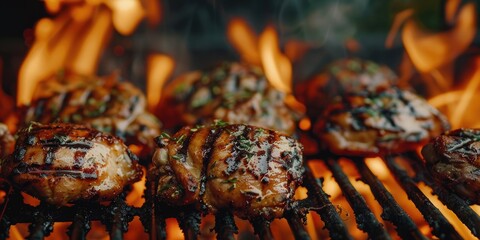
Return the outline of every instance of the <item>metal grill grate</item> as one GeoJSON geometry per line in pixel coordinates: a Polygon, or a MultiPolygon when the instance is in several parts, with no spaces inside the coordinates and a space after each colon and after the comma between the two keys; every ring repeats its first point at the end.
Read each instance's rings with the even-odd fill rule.
{"type": "MultiPolygon", "coordinates": [[[[0,224],[0,239],[7,238],[10,226],[19,223],[30,223],[28,239],[41,239],[50,234],[53,229],[53,222],[72,222],[67,233],[73,239],[84,239],[89,230],[91,221],[100,221],[105,225],[112,239],[122,239],[124,232],[128,231],[128,225],[137,215],[151,239],[164,239],[167,235],[165,219],[170,218],[177,219],[186,239],[196,239],[200,231],[201,213],[190,206],[179,208],[163,208],[152,201],[152,184],[147,182],[146,200],[142,207],[133,207],[125,203],[126,191],[107,206],[96,203],[86,203],[58,208],[41,204],[35,207],[24,203],[21,194],[11,190],[1,208],[3,212],[0,224]]],[[[430,226],[434,235],[440,239],[463,239],[447,219],[417,187],[417,183],[421,181],[430,186],[438,197],[470,230],[474,236],[480,237],[480,217],[465,201],[434,182],[415,153],[404,154],[416,174],[410,177],[404,168],[395,161],[395,156],[387,156],[383,158],[392,175],[402,187],[430,226]]],[[[306,173],[304,184],[308,191],[308,198],[294,202],[286,212],[285,217],[296,239],[311,239],[304,224],[305,214],[309,211],[316,211],[323,221],[332,239],[348,239],[352,238],[337,209],[322,188],[322,180],[314,176],[310,167],[306,166],[306,173]]],[[[343,171],[338,162],[339,157],[323,154],[315,156],[307,156],[307,162],[322,159],[341,189],[343,194],[354,212],[358,228],[368,234],[370,239],[389,239],[390,235],[385,227],[375,216],[363,197],[350,181],[348,175],[343,171]]],[[[361,180],[369,185],[371,192],[383,209],[382,218],[394,224],[399,237],[406,239],[426,239],[409,215],[400,206],[382,183],[361,158],[352,160],[361,176],[361,180]]],[[[227,211],[216,213],[214,230],[218,239],[234,239],[238,231],[233,215],[227,211]]],[[[270,222],[260,219],[253,219],[251,223],[256,234],[262,239],[269,239],[273,238],[270,222]]],[[[8,185],[3,183],[3,189],[8,191],[8,185]]]]}

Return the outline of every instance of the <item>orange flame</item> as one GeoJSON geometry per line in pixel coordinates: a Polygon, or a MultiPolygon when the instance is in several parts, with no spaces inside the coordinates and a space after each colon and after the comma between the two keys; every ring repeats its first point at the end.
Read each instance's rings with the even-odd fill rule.
{"type": "MultiPolygon", "coordinates": [[[[45,3],[48,11],[52,13],[60,12],[55,18],[45,18],[40,20],[35,27],[35,40],[20,69],[19,73],[17,101],[18,105],[28,104],[31,99],[34,89],[39,81],[49,77],[58,71],[64,69],[77,73],[90,75],[95,74],[102,51],[105,47],[114,27],[120,34],[127,35],[132,33],[140,22],[146,15],[144,8],[140,0],[124,0],[120,1],[114,0],[73,0],[69,1],[47,0],[45,3]]],[[[148,16],[153,23],[159,23],[159,9],[151,9],[148,16]]],[[[160,4],[148,4],[153,8],[159,8],[160,4]]]]}
{"type": "Polygon", "coordinates": [[[279,44],[277,34],[273,27],[269,26],[263,32],[260,37],[259,42],[259,46],[261,58],[265,74],[272,85],[279,90],[287,93],[291,93],[292,75],[292,66],[290,60],[284,55],[283,55],[279,49],[279,44]]]}
{"type": "Polygon", "coordinates": [[[152,111],[156,108],[159,103],[161,95],[162,87],[173,71],[175,66],[174,60],[170,57],[166,55],[158,54],[153,54],[148,57],[147,64],[147,92],[148,108],[152,111]]]}
{"type": "Polygon", "coordinates": [[[419,71],[424,72],[429,72],[451,62],[466,50],[473,40],[476,33],[476,11],[474,3],[467,3],[460,9],[456,23],[451,30],[439,33],[428,33],[421,29],[417,22],[411,19],[407,20],[402,32],[402,38],[405,48],[411,59],[419,71]]]}
{"type": "Polygon", "coordinates": [[[241,56],[243,61],[255,65],[260,65],[261,61],[258,52],[257,42],[258,42],[256,34],[254,32],[245,20],[241,18],[233,18],[229,23],[227,33],[228,38],[231,43],[241,56]]]}

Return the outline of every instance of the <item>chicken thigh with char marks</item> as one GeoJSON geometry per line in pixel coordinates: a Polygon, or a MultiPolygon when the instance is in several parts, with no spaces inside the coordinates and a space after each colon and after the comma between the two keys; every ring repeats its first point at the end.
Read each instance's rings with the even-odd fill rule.
{"type": "Polygon", "coordinates": [[[128,149],[122,141],[118,138],[81,125],[67,124],[63,123],[46,125],[34,123],[19,131],[14,153],[2,166],[3,174],[12,181],[15,186],[37,198],[50,204],[61,206],[66,204],[95,198],[100,201],[112,199],[123,191],[124,187],[139,180],[143,173],[136,157],[128,149]]]}
{"type": "Polygon", "coordinates": [[[169,205],[179,206],[194,204],[206,207],[210,213],[226,210],[231,211],[237,216],[244,219],[259,217],[270,219],[282,217],[285,210],[293,200],[295,191],[302,181],[303,169],[302,146],[294,139],[274,131],[246,125],[238,124],[229,125],[218,121],[214,124],[206,127],[185,127],[172,136],[165,136],[159,139],[159,147],[154,154],[153,166],[150,170],[150,175],[157,184],[156,193],[158,200],[169,205]]]}

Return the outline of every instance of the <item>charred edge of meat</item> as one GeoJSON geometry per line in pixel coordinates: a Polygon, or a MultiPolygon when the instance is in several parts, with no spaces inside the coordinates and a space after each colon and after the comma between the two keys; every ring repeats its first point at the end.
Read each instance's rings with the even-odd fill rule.
{"type": "Polygon", "coordinates": [[[211,70],[200,73],[190,74],[176,80],[166,88],[161,109],[170,113],[164,116],[179,114],[182,119],[162,119],[166,126],[172,128],[180,125],[209,124],[214,119],[222,119],[229,122],[236,123],[248,122],[253,125],[274,129],[291,135],[295,130],[295,122],[301,118],[301,114],[297,112],[284,101],[285,95],[271,86],[259,68],[237,63],[226,63],[211,70]]]}
{"type": "Polygon", "coordinates": [[[50,204],[60,206],[73,202],[99,200],[110,200],[122,192],[125,186],[140,180],[143,174],[142,167],[138,162],[138,158],[132,153],[128,149],[120,139],[85,126],[64,123],[44,125],[33,122],[27,127],[19,131],[14,153],[10,159],[2,165],[4,175],[10,179],[14,186],[50,204]]]}
{"type": "Polygon", "coordinates": [[[439,184],[446,185],[448,189],[452,190],[465,199],[476,204],[480,204],[480,165],[478,161],[480,157],[480,129],[466,129],[462,128],[446,132],[430,141],[422,150],[422,154],[426,162],[427,168],[435,179],[439,184]]]}
{"type": "Polygon", "coordinates": [[[444,131],[449,129],[449,124],[445,117],[436,109],[428,104],[425,100],[409,92],[395,87],[376,92],[363,92],[347,95],[328,106],[323,115],[314,125],[313,131],[324,140],[325,144],[337,154],[354,155],[375,155],[381,152],[397,152],[415,148],[444,131]],[[368,148],[364,144],[371,144],[368,148]]]}
{"type": "Polygon", "coordinates": [[[355,58],[342,59],[337,60],[330,64],[319,74],[312,79],[301,84],[297,87],[296,94],[300,101],[306,103],[308,114],[314,121],[328,104],[341,96],[354,93],[377,91],[386,89],[392,86],[396,85],[398,78],[392,70],[386,66],[375,63],[371,61],[355,58]]]}
{"type": "MultiPolygon", "coordinates": [[[[238,181],[237,177],[231,177],[237,173],[241,176],[247,173],[262,184],[269,184],[270,180],[267,176],[269,169],[270,161],[277,161],[286,173],[286,187],[295,187],[301,185],[302,165],[301,153],[296,147],[301,148],[295,140],[279,134],[275,131],[244,125],[234,124],[230,125],[217,120],[213,125],[207,127],[201,126],[193,128],[187,126],[172,136],[164,134],[155,140],[161,148],[173,143],[174,155],[162,157],[166,159],[172,159],[173,163],[185,162],[187,149],[191,139],[197,138],[197,133],[205,140],[201,147],[201,170],[198,184],[187,179],[180,180],[178,175],[173,168],[172,162],[161,168],[149,172],[154,179],[162,178],[162,183],[157,189],[157,196],[172,200],[174,204],[186,204],[197,203],[206,212],[209,208],[204,197],[207,182],[220,178],[224,180],[216,184],[227,186],[229,192],[235,190],[238,181]],[[212,151],[216,148],[222,149],[231,144],[230,155],[212,161],[212,151]],[[275,142],[285,141],[279,138],[285,138],[290,151],[276,149],[275,154],[280,156],[272,157],[272,151],[275,142]],[[218,160],[224,161],[225,169],[212,176],[212,169],[216,167],[218,160]],[[218,143],[220,135],[230,139],[231,143],[218,143]],[[253,148],[259,149],[253,152],[253,148]],[[191,200],[192,196],[197,200],[191,200]],[[185,183],[183,186],[178,184],[185,183]],[[252,159],[256,160],[252,163],[252,159]]],[[[246,200],[246,208],[254,202],[261,201],[262,197],[258,193],[240,190],[246,200]]],[[[289,189],[290,193],[283,193],[282,200],[284,210],[293,198],[293,189],[289,189]]],[[[259,213],[268,218],[273,217],[275,211],[267,207],[259,213]]],[[[235,209],[235,204],[231,203],[229,207],[235,209]]]]}

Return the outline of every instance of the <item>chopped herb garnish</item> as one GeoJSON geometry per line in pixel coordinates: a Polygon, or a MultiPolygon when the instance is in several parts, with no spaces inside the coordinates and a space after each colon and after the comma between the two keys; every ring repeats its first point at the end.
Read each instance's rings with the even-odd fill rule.
{"type": "Polygon", "coordinates": [[[72,116],[72,120],[75,122],[80,122],[82,119],[83,118],[81,114],[75,113],[77,114],[73,114],[72,116]]]}
{"type": "Polygon", "coordinates": [[[41,126],[43,125],[39,123],[34,121],[31,121],[28,127],[27,128],[27,132],[30,132],[33,128],[35,126],[41,126]]]}
{"type": "Polygon", "coordinates": [[[169,189],[174,185],[170,183],[170,182],[168,183],[167,183],[164,185],[159,189],[159,193],[162,193],[168,189],[169,189]]]}
{"type": "Polygon", "coordinates": [[[54,134],[53,139],[57,140],[61,143],[65,143],[67,141],[68,137],[64,135],[55,135],[54,134]]]}
{"type": "Polygon", "coordinates": [[[165,138],[170,139],[171,137],[167,132],[163,132],[160,134],[160,138],[165,138]]]}
{"type": "Polygon", "coordinates": [[[223,121],[219,119],[215,119],[213,125],[213,127],[224,127],[229,125],[228,123],[223,121]]]}
{"type": "Polygon", "coordinates": [[[210,169],[213,169],[216,165],[217,161],[213,161],[211,164],[210,169]]]}
{"type": "Polygon", "coordinates": [[[182,155],[180,154],[174,154],[176,155],[172,155],[172,158],[176,160],[180,160],[183,159],[182,155]]]}
{"type": "Polygon", "coordinates": [[[253,145],[252,141],[251,141],[243,136],[239,136],[238,140],[238,144],[237,148],[240,150],[248,152],[250,151],[253,145]]]}
{"type": "Polygon", "coordinates": [[[255,131],[255,138],[261,137],[265,132],[266,131],[262,128],[257,128],[255,131]]]}
{"type": "Polygon", "coordinates": [[[185,142],[186,136],[187,135],[183,134],[181,136],[175,139],[175,142],[178,144],[183,144],[184,140],[185,142]]]}
{"type": "Polygon", "coordinates": [[[196,132],[200,129],[204,127],[203,125],[196,125],[195,127],[190,129],[191,132],[196,132]]]}
{"type": "Polygon", "coordinates": [[[229,178],[231,179],[224,180],[220,183],[226,184],[231,183],[235,183],[239,180],[236,178],[229,178]]]}

